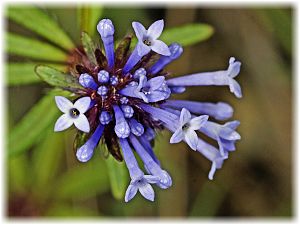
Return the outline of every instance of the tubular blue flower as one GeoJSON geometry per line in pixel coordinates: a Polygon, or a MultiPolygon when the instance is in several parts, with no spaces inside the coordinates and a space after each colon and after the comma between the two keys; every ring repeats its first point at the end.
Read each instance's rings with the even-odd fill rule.
{"type": "Polygon", "coordinates": [[[136,195],[137,191],[139,191],[143,197],[147,199],[147,200],[154,201],[155,194],[153,189],[151,185],[149,184],[154,184],[158,182],[159,182],[159,178],[155,176],[149,175],[144,175],[144,174],[139,167],[137,162],[131,149],[128,143],[127,139],[122,139],[121,137],[120,142],[120,146],[121,146],[125,162],[129,172],[131,179],[130,185],[128,187],[126,191],[125,198],[125,202],[131,201],[130,200],[136,195]]]}
{"type": "Polygon", "coordinates": [[[100,123],[91,137],[90,137],[88,141],[77,150],[76,155],[77,159],[82,162],[86,162],[90,160],[93,155],[95,149],[102,135],[104,128],[105,127],[101,124],[100,123]]]}
{"type": "Polygon", "coordinates": [[[224,152],[226,153],[223,155],[221,155],[220,151],[219,151],[213,146],[207,143],[201,139],[199,138],[197,147],[197,151],[199,152],[209,160],[212,162],[211,170],[210,171],[208,177],[211,180],[213,180],[214,175],[216,171],[216,169],[218,169],[222,168],[222,167],[224,160],[228,159],[228,152],[224,152]]]}
{"type": "Polygon", "coordinates": [[[172,184],[172,180],[170,176],[166,171],[161,169],[160,167],[153,159],[144,148],[138,140],[134,135],[130,135],[130,141],[132,144],[134,148],[144,163],[145,168],[150,174],[159,178],[159,182],[157,183],[156,183],[160,188],[164,189],[169,188],[172,184]]]}
{"type": "Polygon", "coordinates": [[[173,61],[180,57],[183,52],[183,50],[182,46],[177,43],[172,43],[169,47],[169,49],[171,54],[168,56],[161,56],[159,60],[150,68],[149,73],[154,74],[158,73],[161,70],[167,65],[173,61]]]}
{"type": "Polygon", "coordinates": [[[104,70],[100,70],[98,74],[98,81],[101,83],[107,83],[109,81],[110,77],[108,72],[104,70]]]}
{"type": "Polygon", "coordinates": [[[61,117],[59,117],[55,124],[54,131],[60,131],[64,130],[68,128],[73,124],[80,130],[87,133],[91,130],[90,129],[89,123],[84,113],[89,109],[91,101],[90,97],[84,97],[77,100],[74,104],[70,101],[64,97],[60,96],[55,96],[55,98],[56,104],[60,111],[64,113],[61,117]]]}
{"type": "Polygon", "coordinates": [[[81,74],[79,78],[79,82],[82,86],[86,88],[90,88],[94,90],[96,90],[98,86],[96,82],[94,81],[93,77],[86,73],[82,74],[81,74]]]}
{"type": "Polygon", "coordinates": [[[164,25],[164,21],[163,20],[159,20],[155,22],[146,30],[145,28],[141,23],[137,22],[133,22],[132,25],[136,35],[138,39],[138,43],[127,62],[123,69],[123,71],[125,74],[129,72],[136,64],[140,59],[151,51],[151,50],[161,55],[169,56],[171,53],[167,45],[163,42],[157,39],[161,34],[163,30],[164,25]]]}
{"type": "Polygon", "coordinates": [[[231,92],[235,94],[236,97],[241,98],[242,96],[240,85],[232,78],[234,78],[239,74],[240,70],[241,62],[237,61],[236,62],[234,57],[229,58],[229,66],[227,70],[223,71],[210,72],[200,73],[174,78],[167,80],[167,84],[170,86],[195,86],[218,85],[222,85],[221,86],[225,85],[229,85],[230,89],[231,92]]]}
{"type": "Polygon", "coordinates": [[[131,106],[127,105],[121,105],[121,108],[124,114],[124,117],[127,118],[131,118],[133,116],[134,112],[133,108],[131,106]]]}
{"type": "Polygon", "coordinates": [[[103,42],[105,50],[109,68],[113,68],[114,64],[114,27],[112,21],[108,19],[103,19],[98,23],[97,28],[103,42]]]}
{"type": "Polygon", "coordinates": [[[107,95],[108,89],[106,86],[100,86],[97,91],[98,94],[103,97],[107,95]]]}
{"type": "Polygon", "coordinates": [[[223,125],[208,121],[208,122],[203,125],[200,129],[201,132],[217,141],[219,146],[221,155],[225,155],[225,151],[231,151],[235,150],[234,144],[235,142],[236,141],[241,139],[240,135],[234,130],[239,126],[239,121],[234,121],[228,122],[223,125]]]}
{"type": "Polygon", "coordinates": [[[205,114],[213,117],[218,120],[225,120],[231,118],[233,114],[233,108],[228,104],[223,102],[213,103],[207,103],[190,101],[182,100],[167,100],[166,102],[161,105],[164,107],[169,107],[180,110],[180,109],[185,108],[191,112],[192,113],[200,115],[201,114],[205,114]]]}
{"type": "Polygon", "coordinates": [[[136,119],[131,118],[130,120],[129,118],[129,126],[130,124],[131,133],[132,133],[137,136],[141,136],[144,132],[144,128],[142,124],[135,120],[136,119]]]}
{"type": "MultiPolygon", "coordinates": [[[[156,21],[147,30],[143,25],[137,22],[133,22],[133,28],[139,41],[131,52],[131,45],[132,35],[126,35],[114,51],[114,27],[110,19],[102,19],[97,27],[104,45],[105,53],[98,47],[93,51],[97,62],[89,62],[90,58],[87,53],[82,52],[81,58],[72,62],[69,69],[81,85],[80,89],[67,89],[79,98],[74,104],[62,96],[56,96],[55,100],[58,107],[64,114],[57,120],[54,130],[59,131],[66,129],[74,123],[79,130],[91,133],[87,142],[77,149],[76,158],[82,162],[86,162],[93,156],[94,150],[100,141],[106,144],[111,155],[119,161],[125,160],[131,179],[125,195],[125,202],[130,201],[139,191],[147,200],[154,201],[155,194],[151,184],[155,184],[164,190],[172,185],[172,178],[163,168],[152,147],[155,141],[156,134],[164,128],[173,133],[169,143],[176,143],[182,141],[188,144],[190,148],[201,154],[211,162],[211,168],[207,177],[212,180],[217,169],[221,168],[224,162],[235,149],[235,142],[241,138],[236,130],[240,122],[236,121],[227,122],[223,125],[208,120],[210,116],[217,120],[227,120],[233,116],[233,108],[226,103],[221,102],[215,103],[180,100],[169,100],[171,94],[181,94],[190,86],[221,85],[228,85],[231,91],[238,97],[242,96],[240,86],[234,79],[240,71],[241,63],[230,57],[228,70],[187,75],[166,80],[171,73],[165,70],[166,66],[182,55],[183,47],[175,42],[168,46],[158,39],[162,32],[164,25],[163,20],[156,21]],[[217,141],[219,149],[199,138],[196,131],[217,141]],[[145,175],[139,166],[132,150],[136,152],[144,165],[144,169],[149,175],[145,175]]],[[[80,143],[85,134],[78,132],[76,136],[76,143],[80,143]]],[[[100,45],[92,43],[96,46],[100,45]]]]}
{"type": "Polygon", "coordinates": [[[112,117],[109,112],[105,111],[102,111],[99,117],[99,121],[100,119],[101,124],[105,125],[109,124],[112,119],[112,117]]]}
{"type": "Polygon", "coordinates": [[[179,122],[179,125],[176,130],[172,136],[170,140],[170,143],[177,143],[183,140],[185,140],[188,145],[194,150],[198,149],[197,148],[198,142],[198,137],[196,132],[195,131],[199,129],[207,122],[209,116],[205,115],[193,118],[192,117],[190,113],[187,109],[183,108],[181,111],[179,122]]]}
{"type": "Polygon", "coordinates": [[[121,109],[117,105],[113,105],[114,113],[115,111],[115,116],[116,124],[114,129],[116,134],[119,138],[127,138],[130,134],[130,128],[127,122],[124,117],[124,115],[121,109]]]}

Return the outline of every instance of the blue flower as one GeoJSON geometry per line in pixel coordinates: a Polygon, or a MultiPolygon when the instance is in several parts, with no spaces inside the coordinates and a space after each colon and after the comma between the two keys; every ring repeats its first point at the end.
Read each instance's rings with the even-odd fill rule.
{"type": "MultiPolygon", "coordinates": [[[[137,21],[132,23],[138,42],[132,51],[130,51],[130,43],[131,37],[127,35],[115,51],[114,46],[114,27],[112,21],[108,19],[102,19],[97,26],[104,46],[105,56],[98,47],[95,52],[98,65],[86,62],[87,57],[84,58],[84,62],[78,62],[82,69],[75,75],[83,89],[73,93],[80,96],[74,104],[64,97],[56,96],[55,100],[58,107],[64,114],[58,119],[55,125],[55,131],[65,130],[73,124],[81,131],[88,133],[88,140],[77,149],[76,156],[80,162],[88,162],[92,157],[97,146],[100,141],[108,146],[113,157],[120,161],[125,161],[131,179],[125,195],[125,202],[130,201],[139,191],[144,198],[151,201],[155,199],[154,185],[162,189],[170,188],[173,183],[171,176],[163,166],[164,162],[160,162],[153,149],[152,144],[158,132],[164,128],[172,132],[170,143],[186,142],[191,149],[204,156],[211,164],[211,168],[207,177],[212,180],[217,169],[222,168],[224,162],[235,149],[235,142],[241,138],[236,130],[240,121],[232,121],[222,124],[208,120],[212,118],[216,120],[229,120],[233,114],[233,109],[229,104],[222,102],[215,103],[170,99],[171,95],[182,93],[190,86],[203,86],[208,85],[229,86],[231,92],[239,99],[242,95],[240,86],[234,78],[239,74],[241,63],[231,56],[229,60],[229,67],[225,70],[211,72],[199,73],[167,79],[165,67],[183,54],[183,47],[177,43],[173,43],[168,46],[158,39],[163,30],[164,24],[163,20],[156,21],[147,29],[137,21]],[[199,132],[216,141],[218,148],[201,139],[198,135],[199,132]],[[136,158],[140,158],[144,169],[140,168],[136,158]]],[[[77,65],[73,65],[75,69],[77,65]]]]}

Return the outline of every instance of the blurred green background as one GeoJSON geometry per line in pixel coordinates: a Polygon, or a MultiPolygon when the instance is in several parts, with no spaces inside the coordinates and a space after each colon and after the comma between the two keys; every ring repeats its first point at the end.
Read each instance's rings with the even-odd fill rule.
{"type": "MultiPolygon", "coordinates": [[[[167,69],[177,76],[200,71],[212,71],[227,68],[229,56],[234,56],[242,62],[242,69],[237,79],[243,89],[243,98],[239,100],[230,93],[228,87],[207,87],[191,88],[185,93],[176,98],[211,102],[224,101],[229,103],[235,108],[234,119],[242,121],[238,131],[243,139],[237,143],[237,149],[224,164],[223,168],[217,172],[213,181],[208,180],[207,175],[211,164],[199,154],[191,150],[184,144],[168,145],[168,133],[159,136],[154,147],[160,160],[173,179],[173,186],[166,191],[155,187],[156,199],[154,203],[145,200],[139,194],[129,203],[124,203],[123,195],[112,194],[109,175],[111,169],[105,161],[103,152],[97,151],[92,160],[86,164],[77,163],[72,147],[75,134],[74,129],[54,134],[53,129],[54,124],[47,126],[39,136],[37,143],[21,153],[6,157],[6,204],[8,217],[128,217],[186,217],[190,218],[221,217],[290,217],[294,215],[293,186],[292,120],[293,25],[294,11],[292,7],[236,7],[212,8],[208,6],[194,5],[187,8],[181,7],[111,6],[107,5],[102,7],[90,6],[103,15],[99,19],[106,17],[114,22],[117,39],[122,38],[131,28],[131,21],[139,21],[147,26],[157,19],[164,19],[166,28],[174,27],[189,23],[205,23],[214,27],[214,33],[209,39],[184,49],[184,54],[167,69]]],[[[43,83],[7,86],[7,117],[8,139],[12,129],[51,87],[43,83]]],[[[56,6],[39,5],[43,11],[56,21],[78,45],[80,41],[80,26],[84,26],[78,17],[78,5],[56,6]]],[[[7,23],[7,31],[42,40],[38,36],[6,17],[7,23]]],[[[7,62],[34,62],[36,61],[7,53],[7,62]]],[[[41,119],[51,113],[46,104],[45,111],[28,126],[33,131],[41,119]]],[[[94,41],[101,42],[95,32],[94,41]]],[[[22,133],[23,137],[30,137],[30,133],[22,133]]],[[[9,5],[5,11],[17,6],[9,5]]],[[[9,81],[9,67],[6,77],[9,81]]]]}

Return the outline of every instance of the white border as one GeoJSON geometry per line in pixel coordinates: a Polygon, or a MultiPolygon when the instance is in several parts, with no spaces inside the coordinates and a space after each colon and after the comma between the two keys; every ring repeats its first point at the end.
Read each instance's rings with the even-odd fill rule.
{"type": "Polygon", "coordinates": [[[76,0],[66,0],[38,1],[16,0],[9,1],[7,0],[0,0],[0,11],[1,15],[0,32],[1,40],[0,45],[2,52],[0,56],[1,66],[0,68],[2,73],[0,77],[0,81],[3,86],[0,95],[0,122],[1,126],[0,131],[1,136],[0,141],[1,149],[0,160],[1,164],[0,171],[1,169],[0,201],[3,201],[0,205],[0,211],[1,215],[0,220],[1,224],[5,224],[11,222],[5,216],[5,206],[6,198],[5,194],[6,188],[6,179],[5,174],[6,170],[5,165],[5,151],[6,153],[5,143],[6,135],[4,130],[6,121],[4,119],[6,109],[5,104],[4,70],[3,63],[5,59],[4,53],[5,49],[4,31],[5,27],[4,18],[4,10],[6,4],[28,4],[32,3],[39,4],[49,4],[53,5],[70,4],[84,3],[86,4],[93,3],[113,5],[162,5],[183,6],[196,5],[218,7],[227,7],[238,6],[236,7],[266,6],[277,5],[275,6],[293,5],[295,9],[294,32],[294,46],[295,50],[293,54],[293,80],[295,81],[293,84],[293,95],[292,97],[294,101],[293,110],[293,122],[297,122],[293,126],[293,169],[294,183],[293,187],[294,205],[294,218],[290,220],[282,219],[274,217],[270,218],[260,218],[256,219],[248,218],[240,218],[223,220],[220,218],[214,221],[202,220],[188,220],[177,218],[172,218],[172,221],[168,220],[156,221],[154,219],[146,220],[122,220],[118,219],[113,221],[104,219],[94,220],[84,220],[75,218],[69,221],[65,219],[60,221],[56,220],[45,220],[41,219],[35,220],[28,219],[22,220],[13,220],[15,224],[28,223],[36,223],[40,224],[43,220],[49,224],[63,224],[64,222],[79,223],[122,223],[145,223],[149,224],[160,223],[162,222],[167,224],[182,223],[194,223],[209,224],[213,223],[220,224],[234,223],[261,224],[289,224],[291,223],[298,224],[299,220],[299,195],[297,191],[299,190],[299,154],[300,150],[298,136],[299,121],[298,116],[300,104],[299,103],[299,92],[297,89],[299,86],[299,59],[298,55],[299,51],[298,39],[299,35],[299,17],[298,8],[299,4],[296,0],[290,1],[274,0],[270,1],[264,0],[255,0],[249,1],[233,0],[229,1],[223,0],[198,1],[184,0],[159,0],[143,1],[99,0],[92,1],[76,0]]]}

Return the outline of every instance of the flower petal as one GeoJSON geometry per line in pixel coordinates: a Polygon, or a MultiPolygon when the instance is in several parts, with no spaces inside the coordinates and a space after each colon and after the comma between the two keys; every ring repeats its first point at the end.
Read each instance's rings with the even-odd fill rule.
{"type": "Polygon", "coordinates": [[[170,143],[178,143],[183,140],[184,136],[184,134],[180,126],[179,130],[178,128],[171,137],[170,139],[170,143]]]}
{"type": "Polygon", "coordinates": [[[151,175],[144,175],[144,179],[148,182],[146,183],[155,183],[159,182],[159,177],[151,175]]]}
{"type": "Polygon", "coordinates": [[[230,92],[234,93],[234,94],[237,98],[241,98],[242,97],[242,93],[241,88],[237,81],[236,81],[233,79],[229,77],[228,79],[229,79],[228,83],[229,83],[230,92]]]}
{"type": "Polygon", "coordinates": [[[135,185],[130,184],[127,189],[126,191],[125,198],[125,202],[129,202],[136,194],[138,190],[138,187],[135,185]]]}
{"type": "Polygon", "coordinates": [[[168,56],[172,55],[171,54],[171,53],[168,47],[163,41],[159,40],[155,40],[151,46],[151,49],[155,52],[161,55],[168,56]]]}
{"type": "Polygon", "coordinates": [[[190,113],[187,109],[183,108],[182,108],[180,116],[180,120],[178,121],[180,121],[180,125],[182,126],[189,122],[191,118],[191,114],[190,113]]]}
{"type": "Polygon", "coordinates": [[[75,102],[74,107],[79,110],[79,112],[83,114],[84,113],[87,111],[90,105],[91,101],[90,97],[83,97],[79,99],[75,102]]]}
{"type": "Polygon", "coordinates": [[[190,147],[191,148],[194,150],[198,149],[197,148],[198,142],[198,137],[195,131],[190,129],[188,129],[185,133],[185,140],[186,142],[190,147]]]}
{"type": "Polygon", "coordinates": [[[132,22],[132,26],[139,41],[143,41],[144,34],[145,36],[147,32],[145,28],[141,23],[137,22],[132,22]]]}
{"type": "Polygon", "coordinates": [[[200,129],[201,126],[208,120],[209,116],[207,115],[201,115],[203,116],[196,117],[190,120],[189,124],[190,124],[189,128],[193,130],[196,130],[200,129]]]}
{"type": "Polygon", "coordinates": [[[150,52],[151,50],[150,46],[148,46],[142,43],[143,42],[138,42],[137,47],[137,51],[139,56],[142,57],[150,52]]]}
{"type": "Polygon", "coordinates": [[[144,184],[140,186],[139,185],[139,190],[142,196],[151,201],[154,201],[154,195],[155,197],[154,191],[152,187],[149,183],[146,183],[144,184]]]}
{"type": "Polygon", "coordinates": [[[56,132],[64,130],[70,127],[73,123],[73,119],[67,114],[63,114],[63,115],[59,117],[55,124],[54,131],[56,132]]]}
{"type": "Polygon", "coordinates": [[[80,130],[84,132],[89,133],[90,129],[90,126],[88,121],[85,115],[84,114],[80,114],[79,117],[74,120],[74,125],[80,130]]]}
{"type": "Polygon", "coordinates": [[[163,76],[159,76],[155,77],[149,80],[146,85],[148,88],[149,86],[151,90],[156,90],[160,88],[165,80],[165,77],[163,76]]]}
{"type": "Polygon", "coordinates": [[[163,30],[164,26],[164,20],[159,20],[157,21],[156,21],[152,24],[150,26],[147,31],[147,36],[151,37],[151,39],[156,40],[161,34],[163,30]]]}
{"type": "Polygon", "coordinates": [[[62,96],[55,96],[55,100],[56,104],[60,111],[62,111],[64,113],[69,113],[69,110],[73,108],[74,106],[72,102],[66,98],[62,96]]]}

